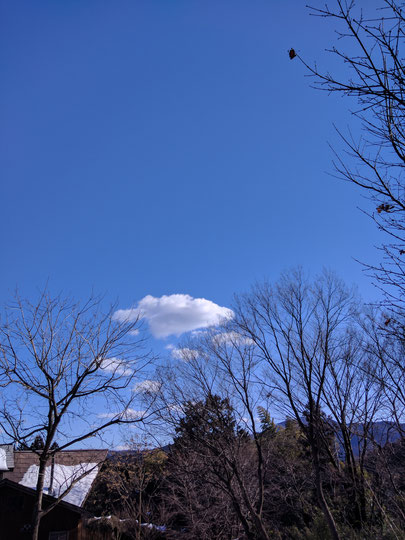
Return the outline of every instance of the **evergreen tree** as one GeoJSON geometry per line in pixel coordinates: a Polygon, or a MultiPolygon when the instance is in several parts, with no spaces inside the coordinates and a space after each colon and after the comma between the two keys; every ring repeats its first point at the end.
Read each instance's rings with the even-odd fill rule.
{"type": "Polygon", "coordinates": [[[32,443],[29,448],[34,451],[44,449],[45,444],[44,441],[43,437],[41,435],[37,435],[32,443]]]}
{"type": "Polygon", "coordinates": [[[258,406],[258,413],[261,424],[262,436],[270,437],[274,437],[278,431],[278,428],[273,419],[272,419],[268,410],[261,406],[258,406]]]}

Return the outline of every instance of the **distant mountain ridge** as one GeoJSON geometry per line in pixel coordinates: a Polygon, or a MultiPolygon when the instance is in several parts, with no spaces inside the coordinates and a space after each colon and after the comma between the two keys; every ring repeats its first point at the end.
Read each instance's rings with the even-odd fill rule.
{"type": "MultiPolygon", "coordinates": [[[[367,443],[376,444],[382,447],[389,443],[392,443],[401,438],[401,434],[405,437],[405,423],[398,424],[393,422],[383,421],[378,421],[372,423],[368,430],[367,443]]],[[[354,454],[358,456],[360,452],[364,438],[364,426],[360,423],[356,423],[351,426],[352,435],[351,438],[351,442],[354,454]]],[[[343,441],[343,437],[336,422],[329,420],[329,424],[334,430],[340,446],[339,451],[339,457],[344,459],[343,441]]],[[[284,427],[285,428],[288,421],[288,419],[276,425],[284,427]]]]}

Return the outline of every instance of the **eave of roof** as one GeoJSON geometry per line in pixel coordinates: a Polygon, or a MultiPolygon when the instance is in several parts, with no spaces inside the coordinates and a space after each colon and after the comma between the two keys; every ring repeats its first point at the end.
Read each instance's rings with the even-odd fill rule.
{"type": "MultiPolygon", "coordinates": [[[[33,497],[36,495],[36,491],[33,489],[22,485],[6,478],[1,480],[0,481],[0,489],[4,487],[9,487],[17,491],[24,493],[33,497]]],[[[89,512],[80,507],[62,500],[60,500],[57,505],[57,507],[61,507],[84,516],[90,516],[89,512]]],[[[44,493],[43,496],[43,500],[47,503],[51,504],[55,502],[56,498],[44,493]]]]}

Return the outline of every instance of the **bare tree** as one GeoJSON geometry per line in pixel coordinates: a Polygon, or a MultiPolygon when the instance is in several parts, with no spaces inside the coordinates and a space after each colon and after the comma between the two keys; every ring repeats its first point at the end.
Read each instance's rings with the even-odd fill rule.
{"type": "Polygon", "coordinates": [[[338,131],[344,144],[345,155],[335,149],[334,167],[336,175],[358,187],[371,203],[366,212],[384,235],[380,247],[381,261],[378,265],[363,264],[383,293],[384,301],[379,313],[372,315],[364,326],[368,339],[368,347],[373,361],[369,363],[368,376],[370,387],[384,395],[384,404],[380,404],[379,417],[386,416],[389,424],[395,423],[395,431],[404,437],[403,422],[405,407],[405,372],[403,360],[404,346],[405,280],[405,188],[403,175],[405,164],[405,72],[404,55],[405,23],[404,2],[400,0],[381,0],[377,3],[358,3],[351,0],[337,0],[332,4],[311,8],[311,14],[331,21],[335,24],[338,38],[337,45],[327,51],[339,62],[343,63],[345,69],[332,72],[310,64],[298,56],[313,78],[315,88],[325,90],[332,95],[340,95],[353,101],[352,111],[355,127],[360,134],[356,136],[338,131]]]}
{"type": "Polygon", "coordinates": [[[35,503],[32,521],[32,539],[37,539],[41,518],[55,507],[72,487],[73,483],[50,504],[45,509],[42,504],[47,463],[54,454],[105,432],[111,426],[142,421],[149,415],[150,410],[140,411],[133,409],[136,394],[132,392],[131,383],[149,361],[149,356],[142,352],[143,340],[137,336],[139,321],[120,322],[114,319],[114,308],[103,313],[100,299],[93,297],[81,304],[61,297],[52,298],[45,290],[37,302],[32,303],[17,296],[12,304],[6,307],[3,322],[0,327],[0,382],[3,389],[1,395],[0,424],[4,435],[16,443],[21,448],[29,448],[30,441],[37,435],[42,435],[43,447],[34,450],[38,456],[39,464],[35,503]]]}
{"type": "Polygon", "coordinates": [[[405,105],[404,26],[405,19],[403,2],[398,0],[381,0],[377,7],[372,3],[363,3],[360,8],[354,0],[336,0],[332,8],[326,3],[323,8],[310,8],[311,14],[335,21],[339,45],[331,48],[329,52],[344,64],[346,70],[335,74],[310,64],[298,56],[314,79],[314,86],[333,94],[337,94],[354,99],[353,116],[362,134],[358,137],[338,131],[345,145],[346,157],[336,150],[334,163],[336,175],[356,185],[371,200],[374,210],[368,213],[381,231],[385,232],[385,240],[381,246],[382,260],[378,266],[365,265],[375,277],[377,285],[383,290],[392,316],[401,318],[404,310],[405,280],[405,197],[403,175],[405,164],[405,105]]]}
{"type": "Polygon", "coordinates": [[[226,397],[232,405],[235,423],[249,433],[248,444],[242,437],[236,445],[234,439],[202,439],[210,458],[203,470],[206,476],[216,451],[226,462],[220,471],[232,470],[232,479],[225,491],[231,500],[246,534],[266,538],[269,522],[265,513],[267,488],[265,479],[270,477],[271,461],[275,456],[275,446],[267,442],[257,415],[264,405],[276,408],[282,417],[293,417],[305,439],[311,455],[313,484],[319,506],[333,538],[340,538],[331,506],[333,475],[344,485],[352,487],[342,495],[347,501],[347,514],[351,525],[360,529],[367,519],[365,504],[366,492],[364,463],[372,426],[382,400],[381,387],[369,373],[371,351],[365,346],[359,314],[360,303],[354,291],[349,289],[332,273],[326,272],[310,282],[301,269],[286,274],[273,286],[267,283],[256,285],[249,294],[239,297],[234,308],[235,317],[222,328],[212,332],[206,332],[183,346],[178,354],[182,359],[172,374],[166,371],[161,383],[166,395],[167,411],[172,411],[174,427],[181,424],[184,402],[199,405],[195,412],[201,425],[206,425],[204,414],[197,415],[202,403],[212,395],[226,397]],[[354,436],[359,442],[360,458],[352,444],[354,436]],[[341,448],[344,452],[345,464],[341,464],[341,448]]]}
{"type": "MultiPolygon", "coordinates": [[[[261,389],[255,372],[256,362],[253,352],[253,343],[225,327],[212,332],[208,331],[185,344],[177,353],[182,358],[161,372],[161,397],[164,401],[166,415],[164,419],[175,437],[174,454],[177,469],[184,472],[176,476],[176,486],[172,493],[182,492],[182,498],[190,505],[189,516],[195,516],[199,511],[199,519],[193,518],[196,525],[200,527],[208,525],[201,522],[201,514],[204,510],[201,500],[187,499],[186,492],[190,492],[190,485],[205,485],[211,497],[216,499],[223,509],[222,514],[231,522],[236,520],[247,538],[259,538],[265,540],[269,537],[264,518],[264,492],[266,471],[269,465],[264,445],[264,439],[260,438],[260,422],[256,415],[257,405],[261,403],[261,389]],[[233,518],[229,512],[231,508],[233,512],[233,518]]],[[[214,532],[203,532],[210,538],[214,532]]],[[[218,538],[228,538],[216,532],[218,538]]],[[[203,537],[200,528],[197,537],[203,537]]]]}
{"type": "MultiPolygon", "coordinates": [[[[370,483],[369,453],[377,447],[384,445],[384,430],[396,421],[395,412],[402,418],[401,397],[397,391],[398,377],[398,351],[390,348],[386,340],[384,348],[378,333],[374,343],[370,338],[372,329],[379,326],[371,310],[365,318],[359,297],[329,271],[310,282],[299,269],[285,274],[274,286],[267,283],[256,285],[249,294],[240,297],[235,309],[235,319],[229,324],[233,331],[255,345],[256,364],[265,368],[261,377],[261,384],[283,415],[294,418],[305,438],[311,453],[313,476],[319,507],[324,515],[332,537],[338,538],[340,525],[343,532],[352,529],[365,531],[368,527],[378,526],[384,504],[370,483]],[[337,506],[339,525],[334,514],[333,498],[338,498],[345,503],[337,506]],[[390,367],[397,369],[389,374],[390,367]]],[[[397,537],[400,529],[387,512],[383,517],[386,524],[397,537]]]]}
{"type": "Polygon", "coordinates": [[[354,529],[363,529],[365,525],[371,521],[371,510],[374,504],[367,504],[371,492],[367,484],[368,473],[366,467],[368,454],[374,447],[374,433],[375,423],[383,418],[386,397],[379,379],[375,377],[376,370],[381,371],[378,367],[378,358],[370,351],[366,337],[359,327],[352,326],[346,333],[338,349],[331,358],[323,390],[322,402],[325,410],[329,411],[333,424],[340,455],[343,459],[343,463],[337,461],[339,475],[344,485],[347,502],[344,512],[344,518],[354,529]]]}
{"type": "Polygon", "coordinates": [[[372,340],[380,325],[373,311],[364,308],[355,291],[347,287],[331,272],[325,272],[311,280],[299,269],[285,274],[273,285],[266,283],[254,285],[251,292],[236,299],[233,318],[220,328],[203,332],[176,350],[172,367],[163,369],[160,381],[166,421],[180,440],[174,444],[175,478],[170,495],[190,518],[191,536],[225,538],[222,530],[213,529],[202,494],[206,494],[220,506],[229,526],[236,517],[246,537],[266,538],[270,531],[286,532],[282,519],[289,511],[295,527],[321,527],[325,534],[335,538],[380,532],[387,527],[396,538],[401,537],[402,499],[393,512],[384,510],[391,489],[396,489],[395,502],[402,496],[399,472],[392,473],[382,465],[389,462],[387,451],[378,458],[378,453],[391,438],[383,439],[385,429],[395,422],[394,411],[402,418],[401,395],[396,391],[399,351],[380,339],[380,333],[372,340]],[[286,430],[272,424],[268,409],[280,419],[292,418],[286,430]],[[377,478],[382,474],[386,474],[380,487],[377,478]],[[389,374],[390,366],[397,370],[389,374]]]}
{"type": "Polygon", "coordinates": [[[325,401],[325,391],[328,385],[333,384],[333,369],[337,369],[337,363],[342,354],[342,345],[347,338],[348,330],[355,320],[356,314],[355,294],[342,284],[333,274],[325,272],[312,283],[307,280],[300,269],[286,274],[273,286],[266,283],[254,287],[251,293],[241,297],[235,310],[236,316],[233,323],[235,331],[255,344],[255,353],[266,367],[262,377],[262,384],[283,413],[287,416],[295,418],[306,438],[311,451],[317,499],[333,538],[339,538],[337,527],[324,490],[324,465],[325,460],[338,470],[338,459],[330,439],[333,428],[322,411],[325,401]]]}

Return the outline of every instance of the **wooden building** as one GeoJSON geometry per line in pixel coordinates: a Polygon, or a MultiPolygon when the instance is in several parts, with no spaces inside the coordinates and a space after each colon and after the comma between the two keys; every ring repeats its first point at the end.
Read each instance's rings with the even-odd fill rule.
{"type": "MultiPolygon", "coordinates": [[[[55,497],[63,496],[59,504],[41,519],[39,536],[39,540],[103,540],[104,536],[89,530],[84,526],[90,515],[82,509],[89,493],[93,482],[101,466],[107,455],[107,450],[72,450],[58,452],[48,466],[45,475],[44,498],[44,509],[55,501],[55,497]],[[63,494],[66,490],[69,490],[65,497],[63,494]]],[[[35,487],[38,474],[38,456],[32,451],[12,451],[11,445],[0,445],[0,525],[0,540],[28,540],[35,498],[35,487]]]]}

